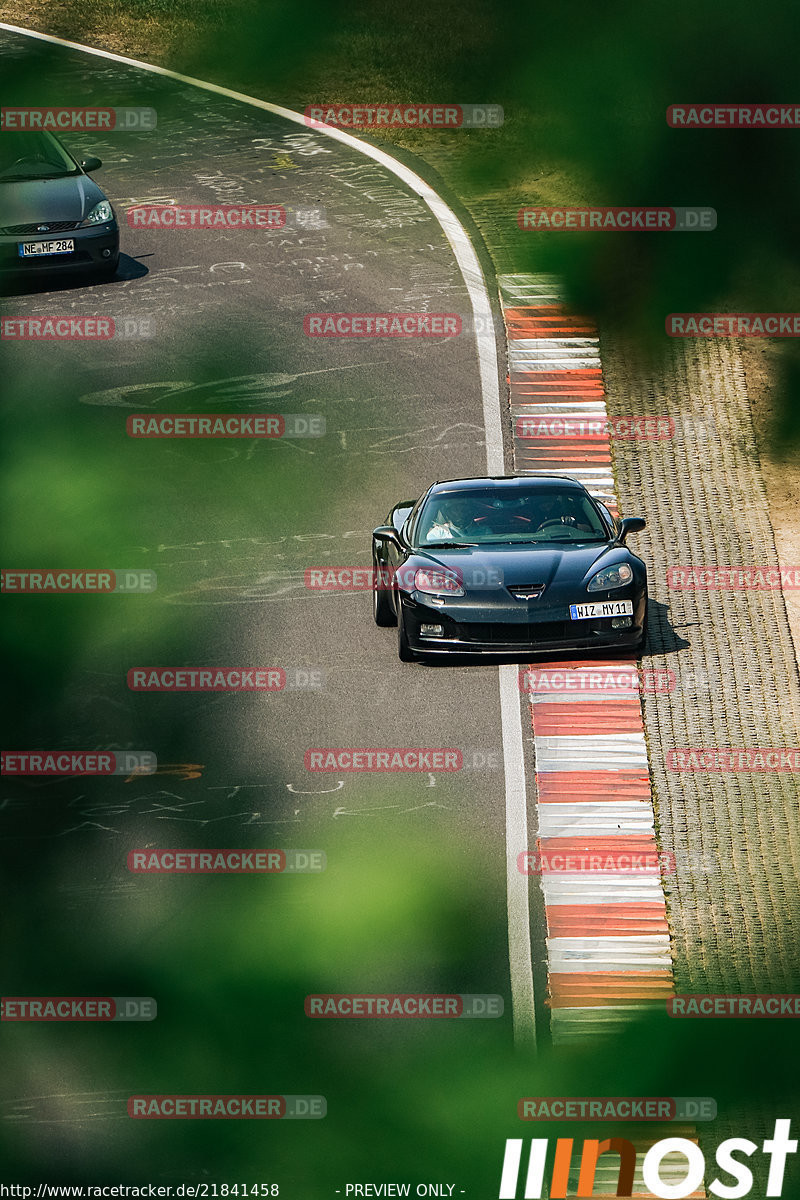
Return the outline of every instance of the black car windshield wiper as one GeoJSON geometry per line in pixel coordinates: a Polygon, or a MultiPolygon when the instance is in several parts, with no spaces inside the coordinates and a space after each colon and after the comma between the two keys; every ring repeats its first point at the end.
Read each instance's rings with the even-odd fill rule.
{"type": "Polygon", "coordinates": [[[0,182],[19,181],[50,180],[70,177],[75,173],[69,172],[59,172],[55,174],[29,174],[31,173],[0,174],[0,182]]]}
{"type": "Polygon", "coordinates": [[[539,538],[517,539],[485,543],[486,546],[499,545],[529,545],[546,546],[555,542],[575,544],[586,542],[605,542],[610,539],[603,537],[588,536],[580,537],[573,537],[569,535],[561,535],[553,536],[549,535],[539,538]]]}
{"type": "Polygon", "coordinates": [[[451,541],[435,541],[419,546],[418,549],[423,550],[436,550],[442,548],[461,548],[474,547],[480,545],[480,543],[451,541]]]}
{"type": "Polygon", "coordinates": [[[595,544],[603,544],[608,543],[609,539],[603,536],[586,536],[577,538],[561,537],[557,537],[549,540],[563,544],[581,545],[586,543],[595,544]]]}

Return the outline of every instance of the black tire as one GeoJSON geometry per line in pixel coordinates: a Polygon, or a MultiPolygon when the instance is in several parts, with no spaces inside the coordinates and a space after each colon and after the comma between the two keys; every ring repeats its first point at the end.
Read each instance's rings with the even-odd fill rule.
{"type": "Polygon", "coordinates": [[[372,559],[374,572],[373,593],[373,615],[376,625],[383,627],[392,627],[396,625],[397,619],[392,607],[387,586],[378,587],[379,572],[387,574],[389,569],[379,563],[373,549],[372,559]]]}
{"type": "Polygon", "coordinates": [[[397,596],[398,654],[400,661],[408,663],[416,661],[416,655],[409,645],[404,625],[402,613],[402,608],[399,596],[397,596]]]}
{"type": "Polygon", "coordinates": [[[637,659],[642,657],[647,652],[648,638],[648,615],[647,598],[645,601],[645,611],[643,621],[643,631],[641,636],[635,647],[635,652],[637,659]]]}

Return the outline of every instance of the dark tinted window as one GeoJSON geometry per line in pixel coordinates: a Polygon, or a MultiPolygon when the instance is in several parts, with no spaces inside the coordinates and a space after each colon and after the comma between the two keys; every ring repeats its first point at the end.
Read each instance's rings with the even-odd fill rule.
{"type": "Polygon", "coordinates": [[[430,496],[423,507],[416,525],[416,543],[420,546],[452,541],[485,544],[504,542],[575,542],[607,539],[608,534],[597,509],[589,496],[574,489],[553,488],[461,489],[450,492],[442,491],[430,496]]]}
{"type": "Polygon", "coordinates": [[[47,132],[13,131],[0,132],[0,180],[21,177],[33,179],[78,173],[76,165],[54,137],[47,132]]]}

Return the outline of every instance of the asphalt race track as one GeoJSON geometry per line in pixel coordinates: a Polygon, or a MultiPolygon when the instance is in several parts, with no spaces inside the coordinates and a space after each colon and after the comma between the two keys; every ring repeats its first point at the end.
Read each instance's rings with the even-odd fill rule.
{"type": "MultiPolygon", "coordinates": [[[[760,1136],[790,1113],[791,1023],[669,1020],[673,993],[796,996],[797,775],[800,684],[782,587],[682,584],[684,571],[798,571],[780,562],[759,460],[758,405],[739,340],[678,339],[648,362],[627,328],[569,307],[550,243],[528,253],[506,188],[475,190],[468,215],[435,181],[454,145],[432,140],[421,178],[367,139],[311,128],[272,105],[2,27],[3,106],[128,107],[157,112],[154,130],[60,133],[75,157],[100,156],[96,180],[113,202],[121,227],[121,267],[110,283],[61,278],[0,282],[0,483],[13,515],[2,537],[6,726],[1,801],[0,1200],[4,1182],[202,1184],[172,1197],[388,1195],[400,1179],[422,1184],[416,1195],[485,1197],[514,1195],[523,1138],[539,1136],[517,1105],[532,1094],[704,1098],[719,1116],[678,1115],[660,1136],[687,1137],[710,1155],[712,1134],[760,1136]],[[664,690],[631,679],[591,694],[555,695],[521,663],[400,664],[395,631],[374,626],[369,587],[370,531],[434,480],[488,473],[574,472],[621,514],[648,520],[630,546],[649,566],[649,627],[642,672],[672,679],[664,690]],[[482,1020],[315,1020],[310,996],[478,995],[482,1020]],[[241,1095],[300,1099],[283,1120],[134,1120],[133,1097],[241,1095]],[[8,571],[145,572],[157,586],[126,594],[11,594],[8,571]],[[407,313],[462,322],[454,336],[310,336],[312,315],[407,313]],[[156,756],[156,771],[11,777],[8,754],[41,751],[156,756]],[[286,420],[284,437],[133,437],[128,424],[190,415],[286,420]],[[162,873],[133,869],[164,851],[285,854],[288,869],[271,873],[162,873]],[[268,228],[158,228],[133,216],[161,207],[278,207],[286,220],[268,228]],[[137,691],[131,680],[156,670],[269,672],[278,686],[261,690],[137,691]],[[13,1020],[18,997],[111,997],[141,1020],[13,1020]],[[648,879],[624,865],[522,874],[516,853],[602,853],[658,855],[648,879]],[[54,318],[113,322],[113,338],[14,338],[12,329],[54,318]],[[410,753],[404,770],[348,769],[348,754],[410,753]],[[608,433],[638,420],[670,426],[665,436],[608,433]],[[520,434],[518,417],[562,426],[520,434]],[[361,586],[314,586],[361,571],[361,586]],[[763,1070],[742,1086],[744,1052],[763,1070]],[[313,763],[334,750],[345,756],[321,771],[313,763]],[[369,1177],[384,1191],[344,1191],[369,1177]],[[238,1179],[257,1191],[213,1191],[238,1179]]],[[[710,196],[722,236],[735,239],[736,209],[723,179],[710,196]]],[[[660,1127],[620,1124],[643,1150],[660,1127]]],[[[654,246],[631,238],[632,278],[654,246]]],[[[612,1195],[617,1166],[604,1162],[597,1191],[612,1195]]],[[[678,1185],[686,1169],[677,1150],[662,1165],[678,1185]]],[[[595,664],[550,660],[585,681],[595,664]]],[[[637,1165],[633,1193],[656,1195],[637,1165]]],[[[633,138],[629,102],[613,118],[633,138]]],[[[550,1195],[566,1192],[562,1160],[550,1195]]],[[[605,282],[607,259],[586,257],[605,282]]]]}
{"type": "MultiPolygon", "coordinates": [[[[442,912],[429,935],[397,926],[391,951],[366,964],[339,949],[334,970],[322,949],[303,963],[305,979],[325,970],[317,990],[470,992],[503,996],[505,1013],[497,1020],[447,1023],[446,1038],[512,1044],[506,905],[505,800],[498,667],[481,663],[431,667],[399,663],[394,631],[374,627],[369,591],[316,591],[305,585],[309,568],[370,566],[369,534],[397,500],[418,495],[433,479],[485,474],[486,451],[476,343],[468,331],[451,338],[309,338],[302,323],[308,313],[394,311],[469,315],[469,297],[451,249],[435,216],[398,179],[348,146],[241,104],[59,48],[3,34],[0,69],[46,77],[51,94],[91,103],[151,106],[159,112],[156,131],[63,136],[71,151],[104,160],[97,177],[120,219],[122,256],[118,277],[106,285],[58,280],[6,288],[1,316],[110,316],[133,335],[105,341],[7,342],[3,345],[6,451],[28,519],[10,542],[19,564],[154,570],[158,589],[144,596],[15,597],[20,626],[31,632],[32,656],[21,651],[12,682],[20,701],[7,746],[154,751],[160,771],[154,776],[4,780],[1,805],[7,870],[17,886],[6,913],[12,950],[5,960],[4,994],[155,994],[147,970],[165,971],[177,944],[237,925],[257,886],[260,905],[274,905],[274,922],[295,920],[299,937],[318,931],[323,948],[332,893],[355,906],[379,885],[406,904],[409,884],[442,912]],[[167,847],[317,848],[328,856],[324,877],[192,880],[131,875],[125,863],[129,849],[167,847]],[[274,440],[150,440],[127,437],[126,420],[132,413],[287,413],[325,419],[325,436],[274,440]],[[288,685],[275,693],[135,694],[125,685],[131,667],[281,667],[288,685]],[[124,215],[134,204],[281,204],[289,215],[285,229],[248,231],[131,229],[124,215]],[[461,771],[389,774],[307,771],[303,756],[310,747],[458,748],[464,757],[461,771]],[[465,926],[463,944],[451,963],[434,953],[438,920],[465,926]],[[44,926],[55,956],[28,957],[44,926]]],[[[6,1121],[47,1125],[43,1164],[55,1167],[66,1145],[117,1163],[133,1152],[120,1096],[171,1089],[128,1079],[121,1064],[80,1069],[43,1040],[41,1054],[59,1063],[48,1087],[35,1087],[21,1062],[4,1077],[6,1121]]],[[[392,1040],[441,1039],[442,1023],[390,1022],[392,1040]]],[[[180,1038],[179,1019],[160,999],[160,1038],[180,1038]]],[[[391,1034],[376,1021],[367,1035],[377,1049],[391,1034]]],[[[299,1038],[309,1028],[301,1006],[290,1011],[299,1038]]],[[[337,1026],[341,1046],[365,1035],[337,1026]]],[[[324,1087],[285,1084],[284,1091],[324,1091],[324,1087]]]]}

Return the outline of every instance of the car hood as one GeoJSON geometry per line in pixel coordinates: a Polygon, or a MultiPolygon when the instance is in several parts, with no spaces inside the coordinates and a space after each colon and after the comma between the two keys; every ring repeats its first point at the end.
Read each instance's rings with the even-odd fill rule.
{"type": "Polygon", "coordinates": [[[37,222],[78,221],[84,220],[95,205],[107,197],[88,175],[78,175],[61,179],[0,182],[0,228],[21,224],[37,222]]]}
{"type": "Polygon", "coordinates": [[[504,586],[542,583],[550,587],[556,583],[573,584],[581,580],[605,559],[610,562],[628,559],[628,552],[624,546],[603,542],[555,546],[551,543],[537,546],[503,545],[437,549],[433,547],[415,550],[413,558],[461,572],[467,588],[471,577],[480,580],[490,578],[489,572],[500,572],[504,586]]]}

